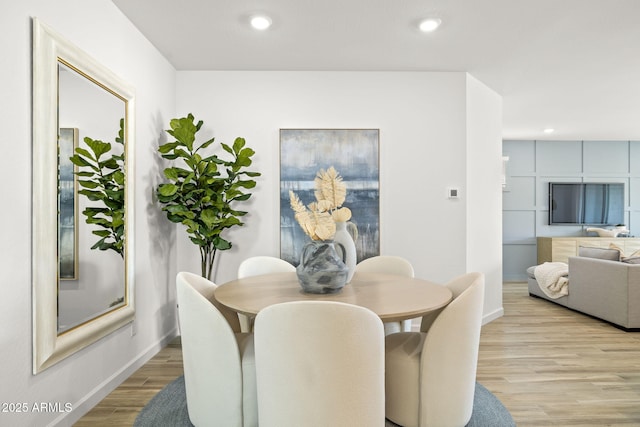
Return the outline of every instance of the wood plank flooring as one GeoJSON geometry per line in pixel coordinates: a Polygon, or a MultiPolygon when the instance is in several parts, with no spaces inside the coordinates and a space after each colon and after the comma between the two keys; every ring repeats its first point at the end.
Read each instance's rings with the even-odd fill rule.
{"type": "MultiPolygon", "coordinates": [[[[540,299],[529,297],[524,283],[505,283],[503,304],[506,315],[484,326],[482,331],[478,369],[478,381],[495,394],[510,411],[519,427],[568,426],[640,426],[640,332],[630,333],[622,331],[610,325],[540,299]]],[[[75,426],[130,426],[146,403],[165,385],[183,373],[179,339],[164,349],[82,418],[75,426]]]]}
{"type": "Polygon", "coordinates": [[[180,341],[178,337],[133,374],[76,423],[74,427],[93,427],[132,426],[138,414],[147,403],[165,386],[183,373],[182,356],[180,341]]]}
{"type": "Polygon", "coordinates": [[[518,426],[640,426],[640,333],[624,332],[608,324],[546,301],[528,296],[526,284],[505,283],[503,293],[505,316],[483,327],[481,341],[477,380],[495,394],[510,411],[518,426]]]}

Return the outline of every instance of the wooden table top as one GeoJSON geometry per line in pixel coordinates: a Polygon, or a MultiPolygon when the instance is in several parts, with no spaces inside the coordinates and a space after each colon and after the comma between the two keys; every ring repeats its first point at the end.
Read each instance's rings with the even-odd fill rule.
{"type": "Polygon", "coordinates": [[[452,292],[444,286],[425,280],[396,275],[365,273],[356,273],[351,281],[340,292],[332,294],[310,294],[303,291],[294,272],[260,275],[234,280],[221,285],[215,290],[215,298],[222,304],[237,312],[250,316],[256,316],[261,309],[274,304],[292,301],[314,300],[319,301],[335,301],[357,305],[370,309],[384,321],[397,321],[419,317],[445,306],[452,300],[452,292]]]}

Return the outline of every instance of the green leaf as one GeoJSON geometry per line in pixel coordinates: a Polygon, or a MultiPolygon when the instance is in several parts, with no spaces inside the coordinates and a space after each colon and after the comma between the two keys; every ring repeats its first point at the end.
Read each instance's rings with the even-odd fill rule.
{"type": "Polygon", "coordinates": [[[113,190],[105,189],[104,192],[106,196],[110,199],[111,199],[110,202],[116,202],[112,204],[114,208],[118,207],[122,204],[120,203],[123,199],[124,197],[124,193],[121,189],[113,190]]]}
{"type": "Polygon", "coordinates": [[[193,123],[194,117],[190,114],[187,118],[174,119],[170,121],[170,126],[172,130],[172,135],[190,151],[192,151],[196,133],[199,129],[199,126],[197,126],[193,123]]]}
{"type": "Polygon", "coordinates": [[[111,227],[115,229],[124,228],[124,217],[122,216],[115,216],[113,220],[111,226],[111,227]]]}
{"type": "Polygon", "coordinates": [[[183,223],[184,218],[182,216],[178,215],[174,215],[170,213],[167,213],[167,217],[169,221],[176,223],[183,223]]]}
{"type": "Polygon", "coordinates": [[[91,249],[96,249],[105,250],[105,246],[106,246],[105,242],[105,238],[102,238],[91,247],[91,249]]]}
{"type": "Polygon", "coordinates": [[[238,154],[239,157],[245,158],[249,158],[255,155],[255,151],[253,149],[246,147],[248,148],[243,148],[238,154]]]}
{"type": "Polygon", "coordinates": [[[173,184],[163,184],[159,186],[158,191],[159,194],[166,197],[174,195],[178,190],[178,186],[177,186],[173,184]]]}
{"type": "Polygon", "coordinates": [[[212,144],[215,140],[215,138],[213,138],[201,144],[199,148],[197,149],[200,150],[206,148],[212,144]]]}
{"type": "Polygon", "coordinates": [[[178,200],[178,195],[176,194],[169,196],[166,197],[156,193],[159,201],[161,203],[169,203],[174,202],[177,198],[178,200]]]}
{"type": "Polygon", "coordinates": [[[232,246],[230,242],[218,236],[214,239],[213,243],[216,249],[221,250],[227,250],[231,248],[232,246]]]}
{"type": "Polygon", "coordinates": [[[112,158],[109,159],[103,162],[100,162],[99,165],[103,168],[112,169],[118,169],[121,167],[120,166],[116,160],[112,158]]]}
{"type": "Polygon", "coordinates": [[[119,130],[115,140],[118,143],[124,145],[124,133],[125,123],[124,118],[121,118],[119,122],[119,130]]]}
{"type": "Polygon", "coordinates": [[[194,237],[190,237],[190,240],[195,244],[199,246],[206,246],[208,242],[206,240],[199,238],[194,237]]]}
{"type": "Polygon", "coordinates": [[[238,185],[236,186],[242,187],[247,189],[251,189],[255,187],[256,185],[256,181],[252,180],[238,180],[236,184],[238,185]]]}
{"type": "Polygon", "coordinates": [[[243,201],[248,200],[251,196],[251,194],[245,194],[243,195],[238,197],[234,197],[233,200],[234,201],[243,201]]]}
{"type": "Polygon", "coordinates": [[[173,213],[186,212],[190,212],[188,208],[188,207],[181,205],[170,205],[172,206],[167,206],[166,210],[169,212],[173,213]]]}
{"type": "Polygon", "coordinates": [[[84,141],[89,147],[93,152],[95,154],[95,158],[98,159],[104,154],[111,150],[111,143],[103,142],[98,140],[94,140],[88,137],[84,137],[84,141]]]}
{"type": "Polygon", "coordinates": [[[176,148],[179,144],[176,142],[171,142],[158,146],[158,150],[161,154],[165,154],[170,152],[176,148]]]}
{"type": "Polygon", "coordinates": [[[162,157],[169,160],[174,160],[179,157],[177,154],[163,154],[162,157]]]}
{"type": "Polygon", "coordinates": [[[179,178],[178,170],[175,168],[172,167],[164,169],[164,174],[166,178],[170,180],[177,181],[179,178]]]}
{"type": "Polygon", "coordinates": [[[68,159],[74,164],[81,167],[90,167],[95,170],[98,171],[99,169],[97,168],[91,163],[84,158],[77,155],[73,155],[68,159]]]}
{"type": "Polygon", "coordinates": [[[125,174],[119,170],[117,170],[113,175],[113,179],[118,185],[123,186],[125,185],[125,174]]]}
{"type": "Polygon", "coordinates": [[[200,218],[206,226],[210,228],[214,226],[218,219],[217,218],[215,211],[211,209],[206,209],[201,212],[200,218]]]}
{"type": "Polygon", "coordinates": [[[83,187],[86,188],[94,189],[99,187],[100,185],[101,184],[93,181],[85,180],[78,180],[78,184],[83,187]]]}
{"type": "Polygon", "coordinates": [[[225,151],[233,155],[234,153],[231,147],[230,148],[227,144],[221,143],[221,146],[224,150],[225,151]]]}
{"type": "Polygon", "coordinates": [[[234,153],[240,153],[240,150],[244,147],[246,142],[244,138],[239,137],[237,138],[236,138],[233,145],[233,149],[234,153]]]}
{"type": "Polygon", "coordinates": [[[86,196],[89,200],[94,201],[104,200],[105,196],[102,192],[98,191],[92,191],[83,189],[78,192],[80,194],[86,196]]]}
{"type": "Polygon", "coordinates": [[[75,152],[80,155],[94,160],[93,157],[93,156],[90,152],[85,149],[81,147],[77,147],[76,149],[75,147],[75,152]]]}

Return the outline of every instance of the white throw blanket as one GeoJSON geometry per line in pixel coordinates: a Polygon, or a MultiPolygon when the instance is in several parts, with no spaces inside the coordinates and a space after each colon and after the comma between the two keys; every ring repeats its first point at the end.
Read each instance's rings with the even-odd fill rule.
{"type": "Polygon", "coordinates": [[[566,263],[558,262],[546,262],[535,267],[534,274],[537,282],[542,291],[553,300],[569,294],[568,283],[568,266],[566,263]]]}

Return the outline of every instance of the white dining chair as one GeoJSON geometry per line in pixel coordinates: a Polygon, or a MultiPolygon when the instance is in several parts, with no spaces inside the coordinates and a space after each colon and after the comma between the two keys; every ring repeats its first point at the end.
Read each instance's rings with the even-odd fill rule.
{"type": "MultiPolygon", "coordinates": [[[[414,277],[414,270],[412,264],[404,258],[397,256],[383,256],[376,256],[365,259],[358,263],[355,268],[356,272],[388,274],[395,274],[410,277],[414,277]]],[[[410,332],[412,329],[412,319],[393,322],[384,322],[385,334],[389,334],[399,332],[410,332]]]]}
{"type": "MultiPolygon", "coordinates": [[[[287,272],[295,272],[296,270],[294,266],[288,262],[279,258],[270,256],[253,256],[242,261],[238,269],[237,275],[239,279],[264,274],[287,272]]],[[[247,316],[243,314],[238,314],[240,321],[241,330],[244,332],[251,332],[253,325],[253,318],[247,316]]]]}
{"type": "Polygon", "coordinates": [[[384,404],[384,332],[382,322],[376,314],[366,308],[340,302],[318,301],[296,301],[272,305],[264,309],[256,316],[255,329],[256,370],[258,393],[259,423],[261,427],[322,427],[327,426],[342,427],[363,426],[372,427],[385,425],[384,404]]]}
{"type": "Polygon", "coordinates": [[[484,296],[484,275],[480,273],[469,273],[451,280],[446,286],[452,291],[454,299],[436,316],[425,316],[421,332],[399,333],[386,336],[386,417],[395,423],[407,427],[462,427],[468,423],[472,415],[484,296]]]}
{"type": "Polygon", "coordinates": [[[218,303],[214,298],[215,284],[200,276],[185,272],[179,272],[176,279],[179,319],[180,323],[187,407],[189,418],[196,427],[205,426],[222,426],[245,427],[258,425],[253,334],[239,333],[239,323],[236,314],[218,303]]]}

